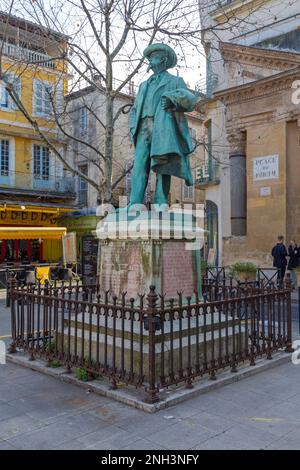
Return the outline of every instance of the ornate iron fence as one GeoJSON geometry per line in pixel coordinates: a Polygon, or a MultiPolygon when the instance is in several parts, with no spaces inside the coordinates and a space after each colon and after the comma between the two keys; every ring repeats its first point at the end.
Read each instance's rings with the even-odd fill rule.
{"type": "Polygon", "coordinates": [[[29,355],[29,359],[33,360],[37,357],[44,357],[50,362],[57,359],[69,369],[76,367],[82,368],[92,376],[102,375],[109,378],[114,389],[120,381],[146,391],[146,400],[153,403],[159,399],[159,389],[185,382],[187,387],[192,387],[195,378],[207,375],[214,381],[218,371],[229,367],[234,373],[240,363],[247,361],[253,366],[257,357],[265,356],[271,360],[273,352],[279,349],[291,350],[291,291],[289,286],[262,288],[250,286],[241,288],[221,285],[217,295],[205,295],[203,300],[197,293],[192,297],[186,297],[180,292],[175,300],[156,295],[155,287],[151,286],[148,294],[129,299],[125,293],[119,298],[107,292],[102,293],[94,286],[82,286],[69,284],[62,286],[41,285],[24,287],[12,286],[11,291],[12,352],[24,349],[29,355]]]}

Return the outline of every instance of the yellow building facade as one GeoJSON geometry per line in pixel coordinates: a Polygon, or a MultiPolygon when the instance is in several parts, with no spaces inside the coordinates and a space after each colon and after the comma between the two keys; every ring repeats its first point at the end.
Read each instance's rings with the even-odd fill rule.
{"type": "Polygon", "coordinates": [[[75,199],[75,188],[73,178],[67,176],[62,161],[53,153],[52,144],[63,156],[66,151],[66,141],[55,123],[55,114],[63,110],[63,98],[67,91],[68,77],[66,63],[57,59],[65,49],[65,36],[50,32],[28,21],[0,13],[1,72],[0,93],[0,262],[44,261],[55,262],[61,257],[61,230],[53,230],[58,224],[59,217],[71,210],[75,199]],[[10,89],[18,103],[9,94],[10,89]],[[45,138],[40,135],[39,128],[45,138]]]}

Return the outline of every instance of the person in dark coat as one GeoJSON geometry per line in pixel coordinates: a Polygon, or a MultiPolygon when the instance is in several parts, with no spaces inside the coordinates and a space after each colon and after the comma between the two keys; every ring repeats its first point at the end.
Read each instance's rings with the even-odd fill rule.
{"type": "Polygon", "coordinates": [[[291,273],[292,283],[293,287],[296,287],[297,282],[296,281],[296,275],[295,270],[299,265],[300,252],[300,248],[297,245],[294,240],[291,240],[288,248],[289,260],[288,265],[288,269],[291,273]]]}
{"type": "Polygon", "coordinates": [[[278,280],[283,280],[284,278],[287,264],[287,260],[286,258],[288,255],[286,248],[284,244],[284,237],[282,236],[278,236],[278,240],[276,245],[274,246],[272,250],[273,264],[274,267],[278,268],[278,280]]]}

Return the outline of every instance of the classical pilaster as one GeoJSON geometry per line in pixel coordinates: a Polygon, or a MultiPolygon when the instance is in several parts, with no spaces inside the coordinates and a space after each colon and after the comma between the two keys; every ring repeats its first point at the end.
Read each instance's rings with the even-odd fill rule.
{"type": "Polygon", "coordinates": [[[233,236],[242,236],[246,235],[247,186],[246,185],[246,132],[237,131],[232,133],[227,136],[228,141],[230,145],[229,159],[230,163],[231,209],[231,232],[233,236]]]}

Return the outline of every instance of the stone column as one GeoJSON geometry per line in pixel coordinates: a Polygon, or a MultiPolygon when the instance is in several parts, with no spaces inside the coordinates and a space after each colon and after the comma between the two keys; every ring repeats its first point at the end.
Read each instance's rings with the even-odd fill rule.
{"type": "Polygon", "coordinates": [[[246,133],[238,131],[227,136],[230,146],[229,159],[230,163],[231,209],[231,234],[234,236],[246,236],[247,199],[246,161],[246,133]]]}

